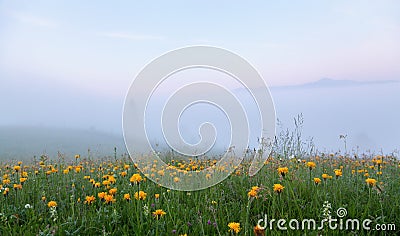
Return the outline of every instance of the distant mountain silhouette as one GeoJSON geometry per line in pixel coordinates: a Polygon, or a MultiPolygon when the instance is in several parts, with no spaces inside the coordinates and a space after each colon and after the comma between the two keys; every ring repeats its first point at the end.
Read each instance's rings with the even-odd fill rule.
{"type": "Polygon", "coordinates": [[[316,88],[335,87],[340,87],[359,86],[363,85],[380,84],[400,83],[400,81],[396,80],[368,81],[343,80],[338,80],[330,78],[323,78],[321,79],[316,81],[298,85],[280,86],[276,86],[271,88],[274,89],[280,89],[311,88],[316,88]]]}

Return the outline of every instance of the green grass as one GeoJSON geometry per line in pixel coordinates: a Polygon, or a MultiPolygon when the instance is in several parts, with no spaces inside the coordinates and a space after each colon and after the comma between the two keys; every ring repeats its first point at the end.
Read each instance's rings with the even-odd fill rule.
{"type": "MultiPolygon", "coordinates": [[[[130,183],[130,177],[138,172],[129,159],[108,159],[91,161],[84,158],[68,163],[62,160],[48,160],[43,163],[22,163],[19,172],[14,171],[14,166],[18,166],[16,161],[1,164],[0,168],[3,184],[0,199],[0,235],[182,235],[230,235],[228,223],[239,222],[241,229],[238,235],[254,235],[253,228],[266,213],[268,219],[296,219],[300,222],[304,219],[315,219],[319,226],[322,219],[322,209],[325,201],[329,201],[332,207],[331,212],[332,218],[340,219],[336,214],[336,208],[345,207],[348,214],[343,218],[372,219],[371,228],[378,224],[396,223],[396,230],[384,232],[393,235],[400,233],[400,170],[399,161],[388,156],[382,157],[383,163],[379,165],[370,158],[356,160],[338,156],[326,156],[311,157],[306,160],[316,162],[316,167],[310,170],[305,161],[269,159],[261,171],[251,178],[246,173],[250,163],[244,162],[235,173],[219,184],[205,190],[190,192],[174,191],[161,187],[149,180],[141,181],[139,185],[130,183]],[[117,182],[109,184],[109,188],[117,188],[114,203],[107,204],[98,197],[98,192],[109,191],[103,184],[97,189],[89,180],[102,183],[104,175],[113,175],[117,182]],[[367,170],[370,178],[378,180],[376,186],[367,186],[365,173],[358,170],[367,170]],[[23,170],[28,176],[21,189],[14,189],[14,184],[19,184],[23,170]],[[57,216],[51,216],[50,209],[47,205],[52,200],[57,202],[56,212],[57,216]],[[135,200],[134,193],[141,190],[148,194],[145,200],[135,200]],[[260,187],[255,198],[248,196],[248,192],[254,186],[260,187]],[[167,213],[158,219],[151,214],[157,209],[161,209],[167,213]],[[282,177],[277,171],[277,167],[288,167],[289,173],[282,177]],[[84,204],[85,196],[96,196],[95,202],[90,205],[84,204]],[[282,193],[274,192],[273,185],[279,183],[285,187],[282,193]],[[334,169],[342,169],[342,176],[335,178],[334,169]],[[323,180],[322,173],[332,175],[332,179],[323,180]],[[126,192],[130,194],[132,200],[128,201],[123,197],[126,192]],[[316,176],[322,180],[317,186],[313,180],[316,176]],[[82,169],[78,174],[74,169],[80,165],[82,169]],[[2,194],[8,186],[10,192],[2,194]],[[128,174],[124,177],[120,173],[124,171],[128,174]],[[159,200],[155,198],[155,194],[160,194],[159,200]],[[24,208],[29,203],[33,208],[24,208]],[[69,165],[71,170],[64,174],[69,165]],[[87,180],[83,176],[91,176],[87,180]]],[[[275,222],[272,230],[266,229],[266,235],[375,235],[379,231],[353,230],[329,230],[327,226],[321,230],[279,230],[275,222]]],[[[201,163],[186,163],[186,165],[201,165],[201,163]]]]}

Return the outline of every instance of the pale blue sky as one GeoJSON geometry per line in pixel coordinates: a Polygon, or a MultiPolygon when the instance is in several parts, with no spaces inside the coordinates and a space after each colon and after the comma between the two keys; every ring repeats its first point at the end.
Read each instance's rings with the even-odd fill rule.
{"type": "Polygon", "coordinates": [[[26,79],[32,77],[87,92],[103,93],[119,97],[124,94],[135,74],[152,59],[165,52],[176,48],[194,44],[204,44],[222,47],[233,51],[249,60],[262,74],[269,85],[299,84],[316,80],[325,77],[340,79],[365,80],[384,80],[400,78],[400,68],[397,63],[400,59],[400,1],[260,1],[249,3],[235,3],[231,1],[203,1],[199,2],[173,1],[148,2],[143,1],[11,1],[0,1],[0,73],[26,79]]]}
{"type": "MultiPolygon", "coordinates": [[[[135,75],[151,60],[168,51],[190,45],[199,44],[223,47],[242,56],[255,66],[270,86],[295,85],[316,81],[322,78],[332,78],[338,80],[373,81],[400,80],[400,1],[347,1],[255,1],[238,3],[233,1],[89,1],[22,1],[0,0],[0,126],[15,125],[36,125],[64,127],[92,128],[120,134],[123,99],[135,75]]],[[[278,91],[274,93],[278,118],[284,120],[288,126],[296,114],[303,112],[305,117],[305,133],[313,137],[323,146],[333,149],[342,143],[337,137],[343,133],[348,134],[353,146],[361,144],[378,149],[384,145],[388,151],[398,147],[400,114],[395,107],[399,104],[398,85],[379,86],[370,83],[369,87],[353,87],[322,90],[278,91]],[[379,88],[379,92],[370,92],[379,88]]]]}

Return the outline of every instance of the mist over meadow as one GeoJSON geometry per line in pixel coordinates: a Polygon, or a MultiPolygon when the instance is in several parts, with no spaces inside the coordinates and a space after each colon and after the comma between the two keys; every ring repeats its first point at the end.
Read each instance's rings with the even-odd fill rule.
{"type": "MultiPolygon", "coordinates": [[[[126,152],[122,131],[122,113],[124,94],[119,97],[110,98],[101,94],[91,94],[55,84],[14,79],[0,87],[0,91],[4,99],[0,100],[0,106],[2,110],[0,121],[0,159],[27,159],[44,154],[55,156],[59,153],[71,156],[77,153],[86,154],[89,150],[93,156],[113,156],[115,146],[119,156],[126,152]]],[[[275,106],[277,118],[277,132],[287,129],[291,130],[295,129],[293,119],[301,113],[304,119],[302,137],[305,141],[312,138],[318,151],[331,152],[344,151],[344,140],[338,137],[346,134],[347,151],[359,154],[370,151],[374,153],[389,153],[400,148],[400,129],[398,123],[400,116],[398,109],[400,85],[397,81],[363,82],[322,79],[316,82],[292,86],[270,87],[275,106]]],[[[214,151],[223,153],[229,145],[229,122],[222,112],[210,106],[198,105],[184,112],[180,121],[181,134],[187,143],[195,143],[199,141],[198,128],[202,122],[208,121],[214,124],[218,133],[214,151]]],[[[148,127],[149,139],[157,150],[168,150],[158,125],[148,127]]],[[[248,105],[252,102],[245,97],[241,102],[250,109],[249,121],[255,118],[256,111],[248,105]]],[[[249,147],[256,147],[258,138],[255,134],[250,140],[249,147]]],[[[156,114],[149,119],[149,123],[159,124],[159,118],[156,114]]],[[[235,94],[239,96],[246,91],[238,89],[235,94]]]]}

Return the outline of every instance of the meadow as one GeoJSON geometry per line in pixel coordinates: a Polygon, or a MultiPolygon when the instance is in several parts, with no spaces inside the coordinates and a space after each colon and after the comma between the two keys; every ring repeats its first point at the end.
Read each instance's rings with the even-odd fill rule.
{"type": "MultiPolygon", "coordinates": [[[[224,181],[210,188],[201,191],[185,192],[166,189],[147,179],[127,156],[116,156],[99,159],[78,155],[72,160],[66,160],[62,155],[52,158],[45,156],[29,161],[8,161],[1,163],[0,206],[0,235],[358,235],[395,234],[400,232],[400,161],[391,155],[378,155],[354,157],[337,154],[321,154],[312,156],[284,158],[272,155],[268,158],[262,170],[250,178],[247,173],[249,162],[245,161],[224,181]],[[316,219],[317,228],[293,230],[286,223],[287,230],[280,230],[275,222],[263,230],[256,226],[260,218],[264,219],[266,214],[269,219],[297,219],[300,223],[304,219],[316,219]],[[344,207],[347,212],[343,219],[370,219],[370,230],[361,229],[331,229],[323,219],[340,219],[336,210],[344,207]],[[385,232],[375,230],[376,225],[385,226],[385,232]],[[324,225],[322,229],[317,227],[324,225]]],[[[170,165],[180,171],[195,171],[217,162],[211,158],[202,160],[171,160],[170,165]]]]}

